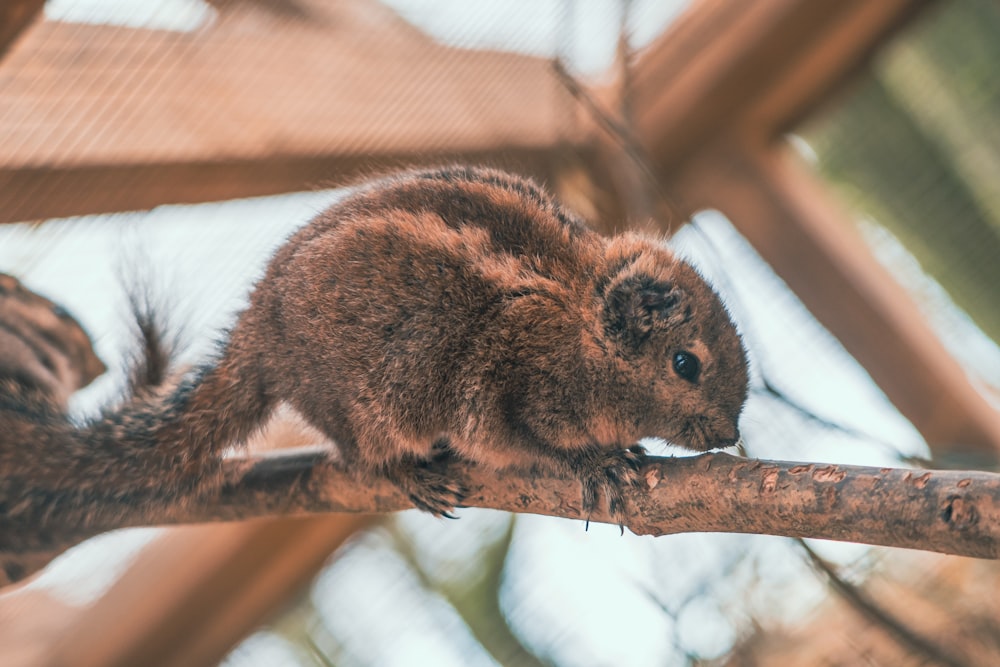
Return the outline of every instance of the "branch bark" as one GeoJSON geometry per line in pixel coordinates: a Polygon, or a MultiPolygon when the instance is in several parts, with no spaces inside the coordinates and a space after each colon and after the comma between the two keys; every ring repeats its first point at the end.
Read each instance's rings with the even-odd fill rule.
{"type": "MultiPolygon", "coordinates": [[[[644,484],[628,491],[633,516],[626,526],[636,534],[657,536],[685,532],[734,532],[828,539],[917,549],[984,558],[1000,558],[1000,473],[899,469],[744,459],[719,452],[684,458],[650,458],[641,474],[644,484]]],[[[60,516],[52,516],[46,528],[52,535],[67,535],[66,547],[103,531],[132,526],[199,523],[336,512],[385,513],[413,507],[404,494],[388,481],[357,479],[330,461],[325,450],[309,448],[225,461],[226,482],[221,494],[162,510],[131,509],[91,515],[93,520],[81,525],[77,516],[60,525],[60,516]]],[[[527,475],[516,470],[492,471],[461,461],[443,462],[442,469],[462,482],[468,490],[466,506],[582,519],[580,483],[573,478],[527,475]]],[[[613,522],[603,508],[589,518],[592,522],[613,522]]]]}
{"type": "MultiPolygon", "coordinates": [[[[732,532],[819,538],[919,549],[984,558],[1000,558],[1000,474],[974,471],[951,471],[881,468],[743,459],[720,452],[684,458],[651,458],[641,473],[645,484],[629,493],[634,515],[626,527],[636,534],[657,536],[685,532],[732,532]]],[[[328,461],[324,451],[310,449],[226,461],[227,482],[220,496],[173,509],[168,516],[131,516],[128,525],[242,520],[255,517],[340,512],[384,513],[411,508],[409,500],[390,482],[355,479],[328,461]]],[[[582,519],[580,483],[570,478],[530,476],[515,470],[495,472],[456,460],[442,465],[468,488],[467,506],[582,519]]],[[[589,519],[598,522],[612,522],[603,509],[589,519]]],[[[123,526],[100,526],[101,531],[123,526]]]]}
{"type": "MultiPolygon", "coordinates": [[[[921,549],[983,558],[1000,558],[1000,475],[982,472],[931,471],[753,460],[715,453],[685,458],[652,458],[641,473],[646,486],[630,493],[634,516],[627,526],[635,534],[661,535],[688,532],[735,532],[818,538],[921,549]]],[[[352,482],[333,466],[295,454],[243,464],[243,471],[232,470],[233,477],[217,505],[191,509],[185,520],[241,519],[241,512],[276,511],[281,514],[322,511],[393,511],[410,507],[408,500],[391,485],[352,482]],[[284,487],[296,490],[289,494],[275,493],[284,487]]],[[[515,471],[494,472],[453,462],[448,471],[461,479],[469,491],[466,505],[581,519],[579,483],[572,479],[530,478],[515,471]]],[[[610,523],[610,517],[602,510],[590,520],[610,523]]]]}

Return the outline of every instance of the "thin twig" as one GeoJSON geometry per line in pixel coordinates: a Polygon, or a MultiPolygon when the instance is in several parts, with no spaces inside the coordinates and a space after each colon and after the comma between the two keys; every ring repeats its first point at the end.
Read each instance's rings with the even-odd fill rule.
{"type": "Polygon", "coordinates": [[[659,178],[651,166],[652,162],[647,156],[645,150],[626,125],[618,121],[605,112],[589,92],[570,74],[559,60],[555,60],[553,66],[557,77],[570,94],[582,104],[591,116],[620,146],[642,173],[647,182],[647,187],[652,191],[672,210],[677,210],[677,205],[661,187],[659,178]]]}

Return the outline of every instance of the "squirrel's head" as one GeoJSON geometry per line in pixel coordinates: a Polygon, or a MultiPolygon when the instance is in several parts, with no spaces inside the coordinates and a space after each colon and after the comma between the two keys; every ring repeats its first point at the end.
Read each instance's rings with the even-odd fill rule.
{"type": "Polygon", "coordinates": [[[610,241],[607,253],[606,273],[598,282],[599,301],[603,311],[604,332],[625,396],[622,422],[636,429],[638,437],[660,437],[672,443],[699,451],[734,445],[739,439],[738,419],[747,396],[748,376],[746,355],[736,329],[718,296],[695,270],[657,242],[625,234],[610,241]]]}

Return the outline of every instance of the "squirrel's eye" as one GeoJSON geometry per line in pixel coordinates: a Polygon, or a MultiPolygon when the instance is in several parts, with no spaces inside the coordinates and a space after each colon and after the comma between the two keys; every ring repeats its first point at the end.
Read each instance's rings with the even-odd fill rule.
{"type": "Polygon", "coordinates": [[[53,304],[51,308],[52,313],[57,317],[61,319],[66,319],[71,317],[70,313],[62,306],[58,304],[53,304]]]}
{"type": "Polygon", "coordinates": [[[697,381],[700,369],[699,359],[690,353],[681,351],[674,354],[672,361],[673,369],[679,377],[689,382],[693,383],[697,381]]]}

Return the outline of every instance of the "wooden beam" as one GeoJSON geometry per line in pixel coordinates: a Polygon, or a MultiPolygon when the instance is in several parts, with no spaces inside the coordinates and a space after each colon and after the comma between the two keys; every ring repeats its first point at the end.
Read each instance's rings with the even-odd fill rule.
{"type": "Polygon", "coordinates": [[[373,518],[362,515],[333,515],[320,517],[272,520],[174,529],[144,550],[124,575],[94,606],[80,612],[72,625],[53,640],[45,664],[91,667],[169,666],[184,667],[218,664],[240,639],[258,627],[263,620],[303,591],[334,550],[373,518]]]}
{"type": "Polygon", "coordinates": [[[320,0],[301,0],[309,6],[309,20],[272,23],[251,12],[229,12],[213,24],[189,33],[44,21],[34,28],[0,70],[0,222],[149,208],[164,203],[189,203],[300,190],[392,165],[453,159],[488,162],[545,174],[557,147],[581,144],[582,132],[570,137],[564,115],[572,103],[547,59],[519,54],[447,47],[415,30],[378,2],[327,3],[320,0]]]}
{"type": "Polygon", "coordinates": [[[636,68],[633,94],[636,132],[645,147],[655,156],[659,168],[667,174],[704,145],[712,143],[720,132],[730,133],[736,128],[774,136],[835,90],[891,32],[907,22],[927,2],[923,0],[765,0],[758,2],[734,2],[730,0],[699,0],[651,47],[636,68]]]}
{"type": "MultiPolygon", "coordinates": [[[[149,209],[165,203],[192,204],[342,186],[373,173],[409,166],[460,162],[495,165],[550,182],[555,178],[560,146],[498,147],[494,149],[457,151],[430,150],[419,152],[377,153],[354,155],[332,152],[322,155],[286,154],[278,153],[242,159],[195,162],[165,162],[128,165],[123,164],[0,168],[0,224],[80,215],[149,209]]],[[[590,155],[591,149],[581,146],[574,148],[577,155],[590,155]]]]}
{"type": "MultiPolygon", "coordinates": [[[[189,667],[218,664],[235,645],[303,591],[335,550],[355,533],[379,519],[375,516],[359,514],[329,514],[320,516],[254,520],[237,523],[190,526],[167,530],[162,537],[146,547],[107,593],[58,630],[59,641],[51,642],[47,663],[77,667],[128,667],[132,665],[189,667]]],[[[320,435],[297,420],[275,419],[250,445],[254,451],[265,451],[279,444],[288,447],[307,446],[323,439],[320,435]]]]}
{"type": "Polygon", "coordinates": [[[0,61],[7,51],[24,30],[40,15],[44,4],[44,0],[7,0],[0,4],[0,61]]]}
{"type": "Polygon", "coordinates": [[[1000,446],[1000,415],[970,383],[965,372],[943,346],[909,295],[875,259],[855,230],[851,219],[786,148],[739,148],[728,145],[715,152],[703,154],[676,184],[691,209],[716,208],[725,213],[812,313],[845,345],[892,401],[932,445],[948,450],[953,462],[978,465],[996,461],[1000,446]]]}

